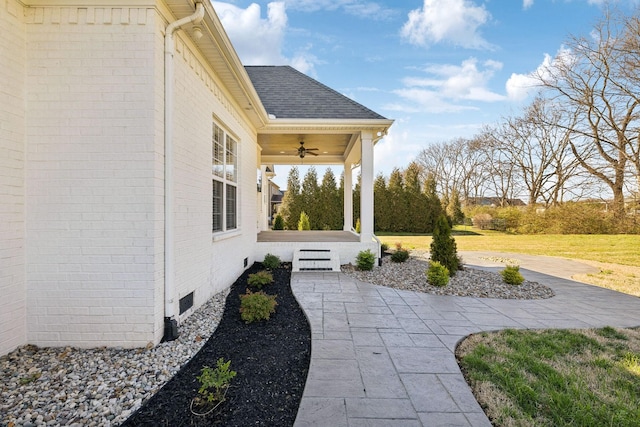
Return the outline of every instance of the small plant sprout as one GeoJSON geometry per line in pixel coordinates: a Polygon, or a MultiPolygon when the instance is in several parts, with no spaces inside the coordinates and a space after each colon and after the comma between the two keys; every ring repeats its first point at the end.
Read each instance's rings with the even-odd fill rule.
{"type": "Polygon", "coordinates": [[[216,363],[216,368],[212,368],[208,366],[204,366],[201,371],[201,375],[196,377],[200,383],[200,387],[198,391],[200,398],[209,403],[220,402],[224,401],[226,390],[237,373],[229,369],[231,362],[230,360],[225,362],[223,358],[219,358],[216,363]]]}

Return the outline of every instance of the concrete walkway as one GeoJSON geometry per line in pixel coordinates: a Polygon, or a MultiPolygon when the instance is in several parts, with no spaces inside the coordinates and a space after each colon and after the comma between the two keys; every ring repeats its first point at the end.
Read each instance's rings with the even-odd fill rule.
{"type": "Polygon", "coordinates": [[[545,300],[510,300],[441,296],[392,289],[360,282],[340,273],[293,273],[292,290],[309,318],[312,332],[312,353],[309,373],[295,426],[386,426],[491,426],[461,374],[453,353],[457,342],[470,333],[508,328],[586,328],[607,326],[628,327],[640,325],[640,299],[604,289],[568,280],[573,274],[591,272],[592,267],[576,262],[557,258],[483,252],[460,253],[469,267],[497,270],[505,266],[487,257],[517,258],[525,278],[550,286],[556,293],[556,297],[545,300]]]}

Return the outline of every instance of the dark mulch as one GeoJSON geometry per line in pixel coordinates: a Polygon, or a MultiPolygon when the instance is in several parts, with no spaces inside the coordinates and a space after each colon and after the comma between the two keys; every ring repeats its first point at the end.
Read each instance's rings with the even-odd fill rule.
{"type": "Polygon", "coordinates": [[[239,278],[231,288],[220,324],[202,349],[158,392],[125,422],[121,426],[290,426],[294,423],[306,380],[310,359],[310,327],[290,288],[290,265],[285,265],[273,272],[275,283],[262,287],[267,294],[278,294],[276,311],[269,320],[247,324],[242,321],[239,314],[240,296],[246,292],[248,274],[262,270],[261,264],[256,263],[239,278]],[[227,393],[225,402],[211,414],[205,417],[193,415],[189,408],[191,399],[197,395],[199,384],[196,378],[205,364],[214,368],[219,357],[231,361],[231,369],[238,373],[227,393]]]}

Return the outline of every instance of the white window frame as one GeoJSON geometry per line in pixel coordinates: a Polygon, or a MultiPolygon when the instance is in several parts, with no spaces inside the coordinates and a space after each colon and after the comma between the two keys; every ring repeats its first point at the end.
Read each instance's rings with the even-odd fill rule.
{"type": "Polygon", "coordinates": [[[239,199],[238,159],[239,143],[237,138],[228,132],[214,119],[212,125],[212,232],[215,236],[224,233],[233,232],[239,230],[239,199]]]}

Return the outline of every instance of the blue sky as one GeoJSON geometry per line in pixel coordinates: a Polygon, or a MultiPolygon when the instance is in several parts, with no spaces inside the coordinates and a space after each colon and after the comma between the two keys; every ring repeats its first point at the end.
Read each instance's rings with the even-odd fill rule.
{"type": "MultiPolygon", "coordinates": [[[[501,117],[517,114],[531,99],[531,74],[561,51],[570,35],[587,36],[603,11],[603,1],[585,0],[301,0],[268,1],[233,0],[229,2],[212,2],[242,61],[247,65],[290,65],[388,118],[396,120],[390,131],[375,147],[375,170],[388,176],[394,167],[404,167],[423,148],[434,142],[447,141],[457,137],[472,137],[483,125],[497,123],[501,117]]],[[[276,182],[284,188],[288,168],[278,165],[276,182]]],[[[638,2],[628,0],[620,3],[623,8],[638,2]]],[[[320,178],[326,167],[318,166],[320,178]]]]}

